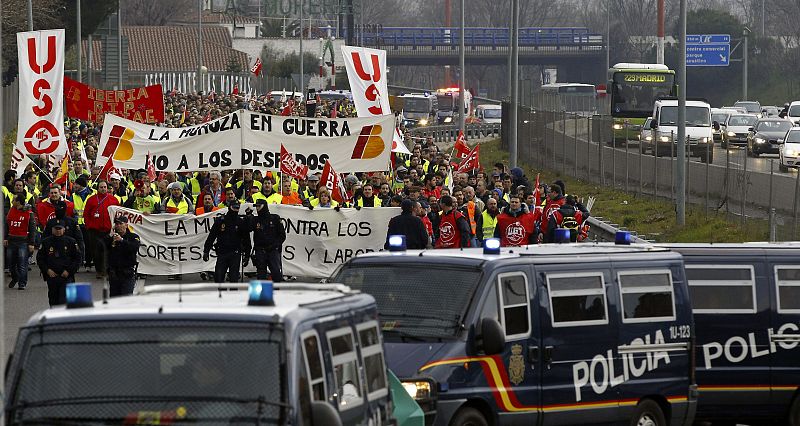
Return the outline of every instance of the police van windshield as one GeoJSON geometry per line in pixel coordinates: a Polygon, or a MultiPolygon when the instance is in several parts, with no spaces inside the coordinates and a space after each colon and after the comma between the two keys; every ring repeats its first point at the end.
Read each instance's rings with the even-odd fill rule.
{"type": "Polygon", "coordinates": [[[428,265],[423,266],[407,264],[393,265],[356,265],[345,265],[332,277],[331,282],[341,283],[371,295],[376,299],[384,335],[387,341],[400,341],[454,338],[460,334],[464,316],[480,279],[480,271],[475,269],[432,268],[428,265]]]}
{"type": "Polygon", "coordinates": [[[144,415],[156,422],[151,424],[182,423],[227,424],[231,418],[242,419],[237,424],[277,424],[285,415],[283,371],[284,367],[282,330],[262,323],[228,323],[147,321],[133,325],[129,322],[111,322],[62,325],[23,330],[25,343],[18,355],[21,363],[7,411],[17,423],[46,424],[92,424],[96,422],[106,424],[133,424],[144,415]]]}

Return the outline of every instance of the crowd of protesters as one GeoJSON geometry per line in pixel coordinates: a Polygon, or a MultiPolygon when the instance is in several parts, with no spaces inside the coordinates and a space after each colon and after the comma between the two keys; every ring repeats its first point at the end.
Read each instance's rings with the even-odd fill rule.
{"type": "MultiPolygon", "coordinates": [[[[430,139],[406,139],[411,155],[394,155],[392,171],[351,174],[344,177],[344,193],[331,194],[327,188],[318,186],[320,173],[311,174],[302,179],[282,179],[278,173],[258,170],[233,170],[148,174],[147,170],[112,170],[101,177],[102,167],[96,164],[101,126],[94,123],[69,120],[64,125],[71,149],[67,172],[56,185],[59,166],[45,157],[38,158],[19,176],[12,170],[6,171],[2,188],[5,200],[7,223],[28,216],[23,225],[7,226],[5,240],[7,265],[11,265],[12,284],[24,288],[23,268],[42,239],[52,233],[47,224],[51,219],[74,220],[73,238],[79,240],[83,266],[95,269],[99,279],[107,273],[107,245],[112,226],[107,210],[110,206],[119,205],[148,214],[201,214],[214,211],[236,202],[299,205],[309,209],[401,207],[402,214],[389,224],[389,235],[400,233],[408,236],[408,248],[478,247],[488,238],[499,238],[503,247],[556,241],[555,228],[568,228],[573,242],[585,238],[587,210],[572,196],[568,195],[563,181],[537,185],[519,168],[508,169],[499,162],[491,171],[473,170],[468,173],[456,173],[454,159],[430,139]]],[[[273,114],[336,117],[355,116],[352,105],[346,100],[333,103],[316,100],[312,109],[291,99],[229,95],[171,93],[164,94],[166,121],[160,125],[171,127],[189,126],[220,117],[242,108],[273,114]]]]}

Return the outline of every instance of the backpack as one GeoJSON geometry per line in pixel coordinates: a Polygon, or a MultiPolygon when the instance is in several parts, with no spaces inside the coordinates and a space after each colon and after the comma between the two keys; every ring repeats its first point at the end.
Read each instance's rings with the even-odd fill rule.
{"type": "Polygon", "coordinates": [[[577,210],[573,210],[572,214],[568,215],[562,214],[562,220],[559,228],[569,229],[570,233],[570,242],[576,242],[579,233],[580,225],[576,217],[577,210]]]}

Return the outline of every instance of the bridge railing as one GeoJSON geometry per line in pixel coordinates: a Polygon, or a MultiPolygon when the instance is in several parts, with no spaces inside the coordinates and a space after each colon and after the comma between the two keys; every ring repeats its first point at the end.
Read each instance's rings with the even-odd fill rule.
{"type": "MultiPolygon", "coordinates": [[[[407,131],[406,135],[417,138],[423,138],[432,137],[435,142],[453,142],[458,138],[459,129],[457,124],[448,125],[417,127],[407,131]]],[[[500,137],[501,133],[501,126],[499,123],[495,124],[472,123],[465,125],[465,137],[467,140],[485,137],[500,137]]]]}
{"type": "MultiPolygon", "coordinates": [[[[437,46],[458,45],[460,38],[460,28],[404,27],[383,27],[380,31],[361,34],[364,44],[372,46],[437,46]]],[[[578,27],[566,27],[562,28],[548,27],[537,27],[535,28],[521,28],[519,32],[519,45],[523,47],[528,46],[565,46],[588,45],[603,45],[603,35],[590,33],[588,28],[578,27]]],[[[507,28],[465,28],[465,46],[482,46],[503,47],[508,46],[510,33],[507,28]]]]}

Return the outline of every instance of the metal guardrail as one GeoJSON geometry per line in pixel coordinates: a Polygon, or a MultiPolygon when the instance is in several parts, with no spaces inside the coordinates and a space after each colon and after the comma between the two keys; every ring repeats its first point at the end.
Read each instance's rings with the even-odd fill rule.
{"type": "MultiPolygon", "coordinates": [[[[423,138],[432,137],[435,142],[452,142],[457,139],[459,131],[458,124],[453,125],[428,126],[420,127],[416,127],[407,131],[406,134],[412,137],[421,137],[423,138]]],[[[500,137],[501,133],[501,123],[493,123],[491,124],[467,124],[465,127],[465,138],[468,140],[473,139],[477,139],[485,137],[500,137]]]]}
{"type": "MultiPolygon", "coordinates": [[[[457,45],[460,38],[460,29],[456,27],[381,27],[377,31],[364,33],[359,35],[363,40],[364,45],[399,46],[448,46],[457,45]]],[[[587,27],[530,27],[519,29],[519,43],[520,47],[529,46],[573,46],[604,45],[604,35],[591,33],[587,27]]],[[[505,47],[509,45],[510,32],[508,28],[466,28],[464,35],[466,46],[476,46],[505,47]]]]}
{"type": "Polygon", "coordinates": [[[621,230],[631,232],[631,243],[651,243],[652,241],[639,237],[637,233],[618,226],[617,224],[610,223],[606,221],[601,217],[590,216],[587,220],[587,222],[590,226],[589,233],[589,239],[591,240],[615,242],[616,232],[621,230]]]}

